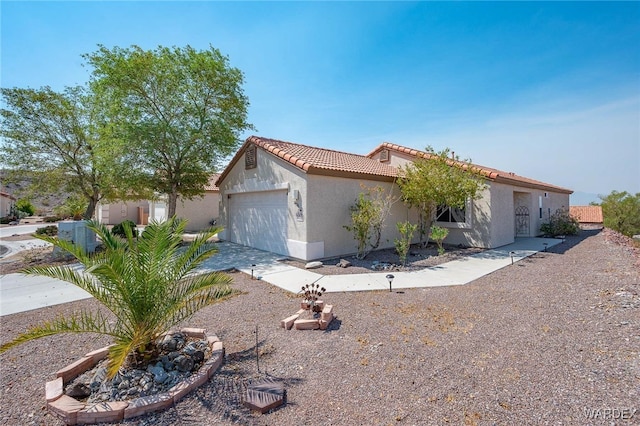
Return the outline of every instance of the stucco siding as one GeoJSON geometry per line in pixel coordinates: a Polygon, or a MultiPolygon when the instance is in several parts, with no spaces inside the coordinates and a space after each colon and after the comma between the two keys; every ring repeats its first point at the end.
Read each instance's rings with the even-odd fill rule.
{"type": "Polygon", "coordinates": [[[491,229],[489,241],[487,248],[494,248],[515,242],[515,211],[514,188],[508,185],[492,182],[490,183],[491,201],[491,229]]]}
{"type": "Polygon", "coordinates": [[[11,206],[13,205],[14,201],[10,198],[3,195],[0,195],[0,217],[5,217],[9,215],[11,210],[11,206]]]}
{"type": "Polygon", "coordinates": [[[149,209],[149,205],[148,201],[144,200],[142,201],[133,201],[109,203],[100,204],[97,209],[99,221],[106,225],[116,225],[126,220],[130,220],[137,224],[140,224],[138,213],[138,208],[141,207],[148,213],[149,209]]]}
{"type": "Polygon", "coordinates": [[[176,216],[188,220],[187,231],[200,231],[210,227],[209,222],[213,219],[218,219],[219,213],[219,202],[220,196],[218,192],[209,191],[205,193],[203,197],[197,197],[191,200],[186,200],[178,199],[176,206],[176,216]]]}
{"type": "MultiPolygon", "coordinates": [[[[400,194],[399,188],[392,183],[350,179],[313,175],[309,175],[308,228],[309,241],[323,241],[325,250],[324,257],[330,257],[357,253],[357,243],[352,233],[343,227],[351,224],[351,213],[349,208],[355,204],[359,194],[366,191],[362,185],[366,188],[373,188],[377,186],[384,188],[386,194],[391,194],[397,199],[400,194]]],[[[389,216],[385,224],[381,237],[379,248],[394,247],[394,242],[399,236],[396,226],[396,222],[401,222],[408,219],[415,223],[417,222],[417,213],[409,211],[407,207],[398,199],[393,205],[389,216]]],[[[417,234],[413,241],[419,240],[417,234]]]]}

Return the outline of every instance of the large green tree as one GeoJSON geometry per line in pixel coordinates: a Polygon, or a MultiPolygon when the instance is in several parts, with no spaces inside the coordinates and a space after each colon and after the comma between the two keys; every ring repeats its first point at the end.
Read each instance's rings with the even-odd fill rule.
{"type": "Polygon", "coordinates": [[[242,91],[243,75],[239,69],[230,66],[228,58],[211,46],[208,50],[198,51],[191,47],[159,47],[154,50],[144,50],[137,46],[109,49],[101,45],[96,52],[84,56],[88,64],[93,67],[91,83],[94,92],[110,103],[113,120],[139,162],[138,166],[149,174],[148,186],[168,197],[168,216],[174,216],[178,197],[189,199],[202,195],[210,174],[216,171],[223,161],[240,146],[240,132],[253,128],[247,121],[248,100],[242,91]]]}
{"type": "Polygon", "coordinates": [[[603,214],[604,225],[625,235],[632,236],[640,233],[640,192],[633,195],[625,191],[621,192],[616,191],[612,191],[609,195],[600,197],[602,201],[601,205],[603,214]]]}
{"type": "Polygon", "coordinates": [[[31,182],[29,192],[37,194],[49,194],[61,191],[84,198],[86,207],[83,216],[88,219],[93,216],[97,204],[102,198],[113,199],[119,198],[127,186],[126,179],[131,168],[124,165],[121,142],[111,136],[109,123],[105,120],[103,111],[92,95],[84,87],[70,87],[58,93],[47,86],[39,89],[0,88],[4,106],[1,111],[0,133],[2,137],[0,155],[0,162],[7,170],[10,179],[27,179],[31,182]]]}
{"type": "Polygon", "coordinates": [[[428,241],[429,232],[437,210],[438,206],[446,206],[461,209],[465,208],[467,200],[476,198],[484,187],[484,178],[478,169],[471,164],[469,160],[452,159],[448,148],[437,153],[432,147],[427,147],[425,156],[417,157],[413,163],[409,163],[401,169],[401,177],[398,181],[403,199],[408,205],[417,209],[419,213],[418,229],[420,236],[420,241],[424,243],[428,241]]]}

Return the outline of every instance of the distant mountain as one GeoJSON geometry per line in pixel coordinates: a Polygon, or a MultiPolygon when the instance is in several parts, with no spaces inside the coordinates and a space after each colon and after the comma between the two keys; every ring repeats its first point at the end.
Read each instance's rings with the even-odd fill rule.
{"type": "Polygon", "coordinates": [[[4,170],[0,170],[0,190],[12,195],[18,199],[23,198],[29,199],[36,209],[36,215],[49,215],[53,214],[53,209],[63,204],[67,198],[69,194],[29,195],[27,190],[32,180],[28,178],[15,182],[8,182],[5,178],[4,170]]]}

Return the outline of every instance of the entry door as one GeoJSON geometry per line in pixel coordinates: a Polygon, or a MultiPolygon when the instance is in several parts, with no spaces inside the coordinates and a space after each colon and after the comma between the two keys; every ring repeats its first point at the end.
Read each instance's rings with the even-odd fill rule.
{"type": "Polygon", "coordinates": [[[526,206],[518,206],[515,211],[516,237],[530,236],[530,220],[529,211],[526,206]]]}
{"type": "Polygon", "coordinates": [[[231,194],[229,200],[229,210],[230,214],[229,227],[229,240],[236,243],[280,254],[287,255],[287,221],[288,215],[286,190],[276,191],[255,192],[242,194],[231,194]]]}

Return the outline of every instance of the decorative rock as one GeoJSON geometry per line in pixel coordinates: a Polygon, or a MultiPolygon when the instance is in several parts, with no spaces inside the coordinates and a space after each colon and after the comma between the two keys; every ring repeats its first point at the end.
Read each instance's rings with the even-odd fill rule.
{"type": "Polygon", "coordinates": [[[198,350],[194,352],[192,356],[193,359],[196,364],[200,363],[204,360],[205,356],[204,352],[200,350],[198,350]]]}
{"type": "Polygon", "coordinates": [[[83,383],[75,383],[67,388],[65,393],[66,395],[74,398],[81,399],[88,397],[91,393],[91,389],[83,383]]]}
{"type": "Polygon", "coordinates": [[[100,360],[106,353],[104,349],[87,354],[84,358],[59,371],[57,379],[46,384],[45,395],[49,410],[60,416],[66,424],[96,423],[118,421],[158,409],[166,408],[179,400],[182,396],[203,384],[213,375],[224,359],[224,347],[217,337],[204,335],[203,329],[192,329],[187,333],[171,336],[164,336],[158,340],[158,345],[165,344],[171,347],[175,344],[176,350],[162,355],[155,364],[149,365],[146,370],[122,368],[111,381],[107,379],[106,360],[100,360]],[[89,360],[96,361],[83,372],[79,371],[80,365],[85,366],[89,360]],[[177,370],[167,371],[164,364],[176,365],[177,370]],[[190,339],[202,337],[201,341],[190,342],[186,347],[187,339],[186,334],[190,339]],[[87,402],[76,401],[70,394],[82,398],[88,397],[87,402]],[[126,417],[123,410],[132,405],[126,417]],[[202,365],[208,354],[212,354],[205,365],[202,365]],[[75,380],[67,382],[72,376],[76,376],[75,380]],[[63,394],[65,384],[67,394],[63,394]]]}
{"type": "Polygon", "coordinates": [[[103,367],[97,369],[90,381],[89,386],[92,391],[95,391],[99,389],[104,381],[106,380],[107,373],[107,369],[103,367]]]}
{"type": "Polygon", "coordinates": [[[319,268],[323,266],[322,262],[318,261],[312,261],[314,262],[309,262],[305,265],[305,269],[312,269],[319,268]]]}
{"type": "Polygon", "coordinates": [[[346,268],[351,266],[352,265],[351,262],[350,262],[345,259],[340,259],[339,263],[336,265],[337,267],[346,268]]]}
{"type": "Polygon", "coordinates": [[[179,355],[181,356],[176,357],[174,361],[177,370],[183,372],[187,372],[192,370],[194,366],[194,362],[192,358],[189,357],[184,355],[179,355]]]}
{"type": "Polygon", "coordinates": [[[149,366],[147,370],[151,373],[153,374],[153,381],[160,384],[165,382],[168,378],[169,377],[167,373],[163,367],[161,363],[158,363],[154,366],[149,366]]]}

